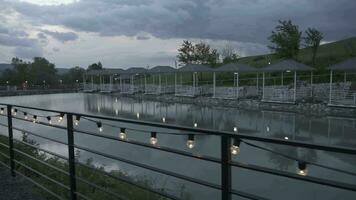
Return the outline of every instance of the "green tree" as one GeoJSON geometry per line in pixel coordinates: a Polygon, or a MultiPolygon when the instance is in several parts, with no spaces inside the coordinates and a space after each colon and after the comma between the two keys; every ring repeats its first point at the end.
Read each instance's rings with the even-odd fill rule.
{"type": "Polygon", "coordinates": [[[321,40],[323,39],[323,35],[321,32],[314,28],[309,28],[305,31],[306,37],[305,36],[304,39],[306,46],[311,48],[312,50],[312,63],[315,68],[317,52],[319,48],[321,40]]]}
{"type": "Polygon", "coordinates": [[[180,48],[178,50],[179,53],[178,53],[177,57],[180,63],[186,64],[191,63],[193,63],[195,58],[194,57],[194,46],[190,41],[184,40],[180,48]]]}
{"type": "Polygon", "coordinates": [[[29,73],[30,75],[30,79],[31,83],[38,85],[41,85],[45,81],[46,84],[55,84],[57,83],[57,79],[56,75],[57,71],[54,64],[49,62],[46,58],[40,57],[35,57],[30,65],[29,73]]]}
{"type": "Polygon", "coordinates": [[[14,68],[13,69],[13,79],[12,77],[13,84],[22,84],[26,81],[28,81],[29,77],[29,69],[30,63],[24,61],[16,57],[14,58],[12,58],[12,60],[11,64],[12,64],[14,68]]]}
{"type": "Polygon", "coordinates": [[[290,58],[296,58],[299,52],[302,33],[301,31],[300,33],[298,26],[293,24],[291,20],[283,21],[279,20],[279,25],[276,26],[274,31],[272,31],[272,35],[268,38],[272,44],[272,45],[268,47],[273,51],[277,52],[276,53],[279,57],[290,58]]]}
{"type": "Polygon", "coordinates": [[[237,53],[236,51],[231,45],[227,44],[224,48],[221,49],[221,54],[220,52],[222,59],[223,63],[225,64],[226,63],[236,62],[240,57],[237,53]]]}
{"type": "Polygon", "coordinates": [[[70,68],[71,69],[67,72],[69,73],[64,74],[62,78],[63,79],[65,83],[76,83],[76,81],[77,79],[80,83],[83,78],[84,72],[85,74],[85,69],[78,66],[74,66],[76,67],[70,68]]]}
{"type": "Polygon", "coordinates": [[[180,62],[184,64],[192,63],[199,64],[206,64],[214,66],[218,62],[219,58],[219,54],[216,49],[212,49],[209,44],[202,42],[195,44],[192,43],[188,41],[183,41],[182,47],[178,49],[179,53],[177,57],[179,61],[180,62]]]}
{"type": "Polygon", "coordinates": [[[94,63],[88,66],[87,70],[89,71],[90,70],[101,70],[103,68],[101,62],[97,62],[99,63],[94,63]]]}

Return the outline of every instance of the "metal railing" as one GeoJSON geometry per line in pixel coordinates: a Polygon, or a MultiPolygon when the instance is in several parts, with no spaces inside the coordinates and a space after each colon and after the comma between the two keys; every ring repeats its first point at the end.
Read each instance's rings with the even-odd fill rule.
{"type": "Polygon", "coordinates": [[[126,199],[122,195],[117,192],[100,186],[76,175],[76,167],[81,166],[102,174],[114,179],[131,185],[138,188],[151,192],[167,199],[179,200],[180,198],[174,195],[168,193],[160,189],[146,186],[127,178],[116,176],[110,173],[85,164],[76,159],[75,149],[77,149],[144,169],[195,184],[220,191],[222,200],[231,200],[233,195],[236,195],[248,199],[259,200],[268,199],[257,194],[252,194],[233,188],[232,183],[232,168],[235,167],[292,179],[299,180],[345,190],[349,191],[356,192],[356,185],[315,177],[302,175],[285,171],[240,162],[232,160],[232,155],[239,153],[240,142],[259,149],[271,152],[289,159],[293,159],[305,169],[306,165],[312,165],[356,176],[356,173],[346,171],[312,162],[300,160],[252,143],[250,141],[281,145],[354,155],[356,154],[356,149],[338,146],[327,146],[318,144],[287,140],[253,136],[245,133],[243,129],[235,132],[229,132],[203,129],[196,127],[189,127],[121,118],[115,118],[78,113],[7,104],[0,104],[0,116],[7,117],[7,123],[0,123],[0,126],[7,127],[8,131],[8,144],[0,143],[0,146],[8,149],[8,154],[0,153],[0,157],[4,157],[9,159],[9,165],[1,161],[2,165],[9,167],[12,175],[19,174],[50,194],[57,199],[64,199],[61,195],[50,190],[44,185],[34,180],[30,177],[16,169],[16,166],[20,166],[69,191],[70,193],[70,199],[75,200],[79,197],[83,199],[90,199],[87,194],[83,194],[77,190],[77,183],[82,182],[91,186],[118,199],[126,199]],[[220,165],[219,171],[221,178],[220,183],[218,184],[192,177],[173,171],[163,169],[134,160],[103,152],[77,144],[74,138],[74,133],[80,133],[104,139],[115,141],[182,156],[198,160],[202,160],[220,165]],[[194,135],[213,135],[220,137],[220,153],[219,157],[215,157],[197,154],[173,148],[158,145],[156,142],[147,143],[129,139],[126,138],[126,130],[137,130],[132,128],[114,125],[114,122],[145,126],[146,128],[140,131],[151,133],[151,138],[157,138],[157,134],[181,134],[181,131],[189,133],[187,146],[194,144],[194,135]],[[67,146],[68,156],[64,156],[37,146],[14,138],[13,130],[26,132],[27,134],[67,146]],[[13,118],[23,122],[34,123],[53,128],[65,130],[67,135],[67,143],[53,138],[46,135],[42,135],[13,125],[13,118]],[[29,158],[50,168],[69,176],[69,186],[49,177],[41,172],[36,170],[16,159],[16,155],[21,155],[29,158]],[[30,155],[17,148],[13,142],[30,147],[58,158],[68,161],[68,169],[65,170],[30,155]],[[103,126],[110,126],[119,129],[122,134],[118,137],[102,134],[95,131],[87,131],[76,128],[72,123],[77,124],[81,120],[85,120],[96,123],[100,131],[103,126]],[[66,126],[64,126],[52,123],[53,118],[66,119],[66,126]],[[165,133],[158,131],[162,128],[180,132],[165,133]],[[44,113],[42,112],[54,114],[55,115],[40,115],[36,113],[44,113]],[[31,115],[29,111],[37,112],[31,115]]]}

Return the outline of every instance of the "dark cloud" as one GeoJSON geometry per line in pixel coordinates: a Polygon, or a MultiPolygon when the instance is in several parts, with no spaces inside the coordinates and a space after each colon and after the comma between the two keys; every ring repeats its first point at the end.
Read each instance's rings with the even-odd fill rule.
{"type": "Polygon", "coordinates": [[[30,59],[34,57],[41,57],[43,55],[43,51],[41,47],[37,46],[31,46],[29,47],[16,47],[14,52],[15,54],[15,56],[25,59],[30,59]]]}
{"type": "Polygon", "coordinates": [[[64,42],[73,41],[78,39],[78,35],[76,33],[72,32],[60,32],[56,31],[42,30],[42,34],[44,33],[51,36],[52,37],[57,40],[64,43],[64,42]]]}
{"type": "Polygon", "coordinates": [[[113,0],[102,1],[92,0],[86,0],[66,5],[50,6],[42,6],[26,3],[12,3],[13,7],[20,13],[42,23],[56,25],[63,25],[78,31],[96,32],[106,36],[118,35],[135,36],[141,32],[146,32],[158,38],[198,38],[231,40],[245,42],[266,43],[269,35],[279,19],[292,19],[303,28],[311,26],[318,28],[325,33],[327,39],[338,39],[356,35],[356,26],[353,26],[356,15],[356,0],[288,0],[266,0],[198,0],[130,0],[119,1],[113,0]]]}

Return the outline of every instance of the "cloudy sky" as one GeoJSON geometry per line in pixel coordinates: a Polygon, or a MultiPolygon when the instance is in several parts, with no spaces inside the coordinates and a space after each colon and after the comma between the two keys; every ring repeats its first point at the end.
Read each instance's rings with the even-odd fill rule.
{"type": "Polygon", "coordinates": [[[0,0],[0,63],[8,63],[14,55],[27,60],[35,56],[43,56],[55,63],[57,67],[70,67],[78,65],[84,67],[93,62],[101,61],[105,67],[121,67],[125,68],[135,66],[173,65],[178,47],[184,39],[209,42],[214,48],[221,48],[227,44],[235,47],[242,56],[261,54],[269,52],[267,38],[280,19],[291,19],[303,29],[307,27],[316,27],[325,34],[325,42],[356,36],[356,0],[350,0],[0,0]]]}

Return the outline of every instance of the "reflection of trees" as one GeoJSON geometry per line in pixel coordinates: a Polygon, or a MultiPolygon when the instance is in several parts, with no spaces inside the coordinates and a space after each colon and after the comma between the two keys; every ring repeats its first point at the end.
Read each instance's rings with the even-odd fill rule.
{"type": "MultiPolygon", "coordinates": [[[[268,148],[275,152],[276,152],[301,160],[312,162],[316,162],[317,160],[317,155],[316,150],[312,149],[300,148],[291,146],[283,145],[269,145],[268,148]]],[[[268,152],[269,157],[269,161],[271,161],[279,170],[283,170],[283,171],[287,170],[290,166],[295,168],[296,164],[296,161],[294,160],[282,157],[282,156],[272,152],[268,152]]],[[[298,138],[298,140],[305,141],[313,141],[313,138],[309,137],[307,138],[298,138]]],[[[279,133],[275,133],[278,138],[283,138],[284,134],[279,133]]]]}

